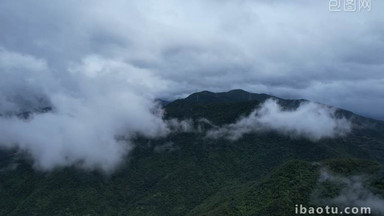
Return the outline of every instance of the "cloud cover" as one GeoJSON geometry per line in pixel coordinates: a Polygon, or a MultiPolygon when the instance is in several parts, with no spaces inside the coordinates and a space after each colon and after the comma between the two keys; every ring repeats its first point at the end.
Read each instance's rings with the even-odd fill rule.
{"type": "Polygon", "coordinates": [[[80,62],[89,55],[93,55],[126,63],[136,68],[143,68],[152,72],[165,81],[163,87],[157,89],[156,95],[162,97],[177,97],[199,90],[224,91],[236,88],[242,88],[250,91],[269,93],[283,97],[305,98],[340,107],[377,118],[384,118],[381,107],[384,107],[384,76],[382,72],[384,67],[381,55],[384,51],[384,32],[381,27],[384,21],[384,16],[379,9],[383,7],[383,1],[372,0],[372,12],[363,11],[354,13],[336,13],[328,11],[328,1],[314,0],[271,1],[257,0],[232,1],[200,0],[191,2],[168,0],[160,2],[152,0],[144,1],[76,1],[54,2],[46,0],[40,0],[32,2],[5,0],[0,2],[0,18],[1,22],[0,43],[5,49],[24,54],[29,54],[45,60],[51,67],[58,71],[62,80],[68,79],[65,71],[71,62],[80,62]]]}
{"type": "Polygon", "coordinates": [[[234,123],[210,130],[206,133],[208,138],[218,138],[223,137],[232,140],[237,140],[246,134],[253,133],[259,133],[269,131],[274,131],[294,138],[303,137],[315,141],[325,138],[333,138],[345,135],[351,130],[353,124],[344,118],[337,118],[335,115],[335,109],[319,104],[311,102],[303,102],[294,110],[285,110],[280,106],[276,100],[269,99],[257,109],[252,112],[247,116],[241,118],[234,123]]]}
{"type": "MultiPolygon", "coordinates": [[[[379,9],[383,1],[374,1],[372,12],[350,13],[329,13],[327,1],[280,0],[272,1],[235,1],[199,0],[191,2],[169,0],[161,1],[125,1],[121,0],[105,1],[78,1],[72,0],[56,2],[47,0],[27,1],[2,0],[0,4],[0,113],[19,112],[37,109],[49,105],[54,107],[54,112],[35,116],[27,121],[10,118],[0,120],[1,145],[18,146],[28,151],[37,158],[35,166],[46,169],[78,163],[107,170],[115,166],[131,146],[129,138],[138,133],[153,136],[166,133],[169,129],[166,122],[161,122],[161,114],[151,100],[161,97],[178,97],[199,90],[221,91],[236,88],[257,92],[271,93],[278,96],[310,99],[376,117],[383,117],[384,79],[381,55],[384,49],[383,15],[379,9]],[[114,137],[120,134],[128,134],[128,143],[117,142],[114,137]],[[107,142],[108,150],[97,148],[107,142]]],[[[188,124],[176,123],[173,127],[188,131],[188,124]]],[[[323,137],[319,135],[304,130],[303,134],[310,134],[315,137],[323,137]]],[[[275,129],[287,128],[291,126],[282,124],[275,129]]],[[[322,117],[327,118],[326,112],[322,117]]]]}
{"type": "Polygon", "coordinates": [[[97,58],[93,56],[85,59],[80,65],[70,65],[69,74],[72,78],[72,88],[66,88],[55,75],[50,72],[50,68],[42,60],[26,55],[22,55],[2,49],[0,53],[0,68],[5,75],[1,81],[1,90],[2,94],[0,111],[4,116],[0,117],[0,146],[11,148],[15,147],[28,153],[32,156],[36,169],[49,170],[56,167],[76,165],[88,169],[99,169],[109,172],[116,168],[132,147],[131,139],[138,134],[149,137],[166,135],[169,131],[168,126],[163,122],[161,110],[152,102],[153,98],[149,95],[145,95],[151,87],[142,82],[148,81],[147,72],[143,70],[139,72],[127,65],[97,58]],[[31,111],[47,106],[47,104],[40,104],[33,98],[41,98],[54,108],[52,112],[33,114],[29,119],[23,119],[6,113],[15,113],[23,111],[31,111]]]}

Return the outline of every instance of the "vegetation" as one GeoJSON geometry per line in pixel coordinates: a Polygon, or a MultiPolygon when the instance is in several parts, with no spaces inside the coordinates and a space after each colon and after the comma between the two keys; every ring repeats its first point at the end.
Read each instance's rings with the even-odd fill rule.
{"type": "MultiPolygon", "coordinates": [[[[317,181],[319,174],[320,166],[325,166],[334,172],[344,175],[353,175],[363,173],[374,175],[371,185],[379,191],[384,188],[383,179],[378,174],[383,163],[384,143],[382,123],[369,120],[351,114],[355,121],[373,122],[379,126],[369,129],[355,129],[350,136],[336,139],[325,139],[315,143],[304,139],[294,139],[274,133],[250,134],[234,142],[223,139],[207,139],[200,133],[186,133],[172,134],[166,138],[148,140],[140,137],[136,141],[137,145],[127,161],[119,170],[111,175],[105,175],[96,171],[84,171],[73,167],[60,169],[47,173],[35,171],[25,157],[16,156],[13,151],[0,151],[0,215],[133,215],[190,215],[293,215],[294,203],[311,204],[311,194],[318,185],[317,181]],[[158,152],[155,148],[169,142],[174,143],[174,150],[158,152]]],[[[166,105],[166,118],[195,119],[205,118],[218,125],[232,122],[237,118],[250,112],[270,95],[249,95],[249,93],[239,90],[217,95],[207,92],[197,93],[183,100],[178,100],[166,105]],[[194,101],[198,95],[199,100],[194,101]]],[[[300,101],[281,100],[281,103],[288,108],[296,106],[300,101]]],[[[335,196],[337,190],[329,184],[328,196],[335,196]]]]}

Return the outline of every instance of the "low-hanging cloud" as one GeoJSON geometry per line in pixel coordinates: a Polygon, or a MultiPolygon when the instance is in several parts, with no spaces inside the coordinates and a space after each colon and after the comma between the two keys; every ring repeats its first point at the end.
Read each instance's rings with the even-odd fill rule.
{"type": "Polygon", "coordinates": [[[222,127],[213,129],[207,132],[207,137],[212,138],[218,138],[223,137],[232,140],[238,140],[245,134],[269,131],[274,131],[293,137],[303,137],[315,141],[324,138],[332,138],[344,135],[350,131],[352,126],[348,120],[344,118],[339,118],[335,116],[336,109],[312,102],[302,102],[295,110],[285,110],[280,106],[276,100],[270,99],[261,105],[261,107],[255,110],[245,117],[241,118],[234,123],[222,126],[222,127]]]}
{"type": "Polygon", "coordinates": [[[87,169],[98,169],[109,172],[118,166],[133,145],[131,139],[137,135],[150,137],[163,136],[171,130],[162,119],[162,113],[153,101],[151,94],[151,83],[157,83],[161,86],[161,80],[158,80],[147,71],[138,69],[119,61],[105,59],[93,56],[84,59],[81,64],[71,65],[66,72],[70,75],[64,84],[60,78],[43,60],[9,51],[0,48],[0,69],[3,75],[1,80],[0,115],[0,147],[16,148],[30,155],[34,162],[35,167],[42,170],[50,170],[56,167],[69,166],[75,165],[87,169]],[[44,113],[34,112],[46,106],[52,106],[52,111],[44,113]],[[26,119],[13,114],[28,111],[32,114],[26,119]],[[48,103],[41,104],[41,100],[48,103]]]}
{"type": "Polygon", "coordinates": [[[194,132],[196,129],[195,130],[193,122],[191,119],[181,120],[175,119],[173,118],[165,121],[167,125],[170,132],[174,132],[179,133],[177,132],[183,133],[194,132]]]}
{"type": "Polygon", "coordinates": [[[360,207],[367,207],[371,208],[371,212],[377,215],[384,215],[384,199],[379,195],[375,194],[371,191],[367,185],[367,180],[368,176],[357,175],[348,177],[336,175],[332,173],[328,170],[322,167],[319,179],[319,183],[325,182],[329,182],[334,184],[341,185],[342,189],[335,197],[327,199],[319,199],[318,195],[315,192],[313,199],[317,202],[321,202],[327,205],[335,205],[343,207],[351,206],[360,207]]]}

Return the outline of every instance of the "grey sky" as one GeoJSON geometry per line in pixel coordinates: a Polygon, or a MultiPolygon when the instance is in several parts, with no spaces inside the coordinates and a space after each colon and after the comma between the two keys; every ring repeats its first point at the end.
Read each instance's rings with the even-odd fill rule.
{"type": "Polygon", "coordinates": [[[253,1],[249,0],[229,1],[202,0],[190,1],[125,1],[121,0],[109,1],[52,1],[48,0],[24,1],[2,0],[0,4],[0,72],[5,74],[3,83],[20,83],[1,87],[3,97],[13,91],[32,92],[27,88],[45,92],[76,92],[84,83],[72,72],[81,70],[92,76],[107,73],[125,77],[130,90],[147,97],[177,97],[201,90],[224,91],[239,87],[248,91],[268,93],[283,97],[304,98],[344,108],[372,117],[384,119],[384,66],[383,62],[384,44],[384,16],[382,12],[384,1],[372,0],[372,11],[350,12],[328,12],[328,0],[297,0],[253,1]],[[25,56],[17,69],[8,70],[5,62],[12,56],[25,56]],[[39,61],[42,72],[31,75],[39,61]],[[35,80],[33,85],[28,82],[31,78],[35,80]],[[29,62],[24,58],[35,59],[29,62]]]}

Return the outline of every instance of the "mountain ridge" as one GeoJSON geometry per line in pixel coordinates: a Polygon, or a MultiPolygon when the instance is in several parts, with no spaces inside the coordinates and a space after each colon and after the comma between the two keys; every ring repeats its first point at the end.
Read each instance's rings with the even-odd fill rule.
{"type": "MultiPolygon", "coordinates": [[[[24,158],[25,152],[0,152],[0,215],[16,216],[21,215],[160,215],[168,216],[193,215],[293,215],[294,203],[317,204],[310,198],[313,190],[318,187],[317,179],[321,176],[319,164],[323,164],[342,174],[349,173],[360,174],[362,170],[375,170],[369,184],[375,189],[375,193],[384,196],[384,178],[377,169],[383,170],[384,160],[384,130],[380,128],[361,128],[357,127],[348,136],[323,139],[315,142],[304,138],[293,138],[276,132],[254,133],[246,134],[240,140],[231,141],[223,138],[215,139],[207,139],[203,133],[192,131],[183,131],[163,137],[152,138],[138,137],[132,141],[136,145],[118,169],[113,173],[106,175],[97,171],[82,170],[76,167],[58,168],[49,172],[42,172],[34,169],[29,158],[24,158]],[[158,151],[162,146],[167,146],[168,150],[158,151]],[[365,160],[374,162],[365,164],[365,160]],[[362,167],[355,166],[360,163],[362,167]]],[[[240,117],[248,114],[261,105],[269,97],[263,96],[249,100],[249,93],[238,89],[228,93],[201,92],[193,94],[188,97],[171,102],[164,106],[166,120],[175,118],[180,121],[187,119],[198,120],[204,117],[219,126],[232,123],[240,117]],[[202,101],[195,99],[196,95],[204,95],[202,101]],[[233,101],[234,95],[243,95],[233,101]]],[[[293,100],[277,99],[284,106],[291,109],[306,100],[293,100]]],[[[334,191],[325,191],[326,196],[336,195],[334,191]]]]}
{"type": "MultiPolygon", "coordinates": [[[[238,103],[242,103],[247,107],[250,103],[254,106],[259,105],[269,99],[273,99],[277,101],[283,108],[288,109],[296,109],[301,103],[306,102],[312,102],[323,105],[327,107],[332,108],[336,110],[335,114],[339,117],[345,117],[354,121],[354,123],[361,124],[362,122],[365,124],[378,124],[384,128],[384,121],[377,119],[369,117],[364,116],[353,112],[349,110],[322,103],[312,101],[305,99],[287,99],[263,93],[254,93],[246,91],[242,89],[234,89],[226,92],[213,92],[205,90],[203,91],[193,93],[184,98],[176,99],[177,100],[163,102],[161,103],[165,109],[171,109],[176,106],[181,106],[185,108],[192,105],[198,108],[202,106],[211,106],[215,104],[223,104],[228,105],[238,103]]],[[[179,118],[181,116],[174,116],[179,118]]]]}

